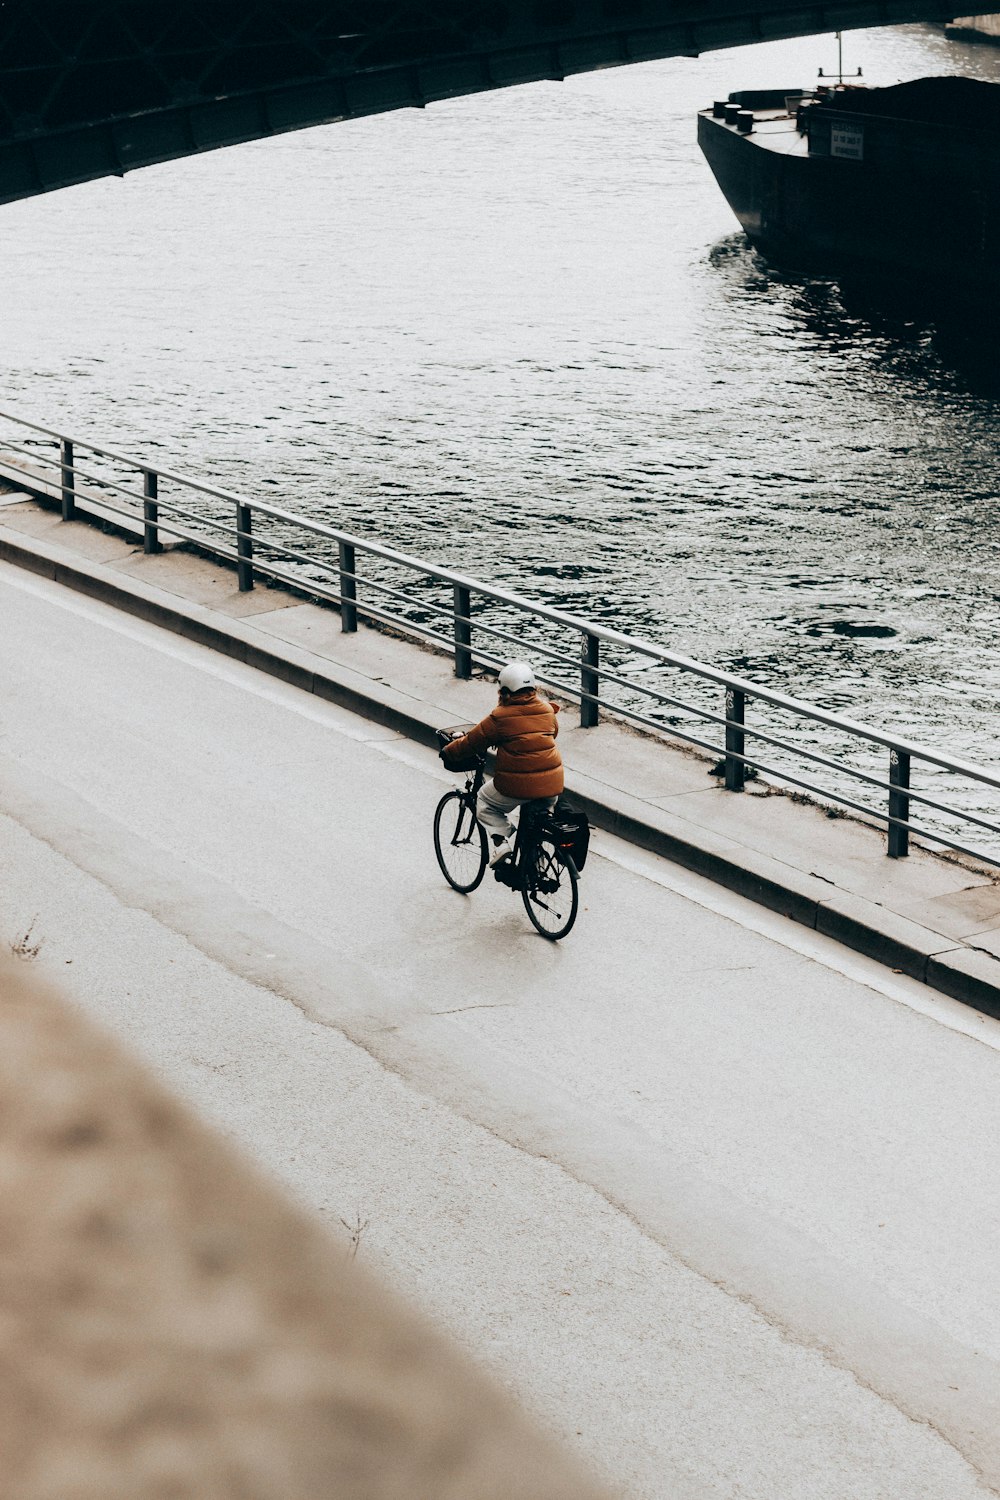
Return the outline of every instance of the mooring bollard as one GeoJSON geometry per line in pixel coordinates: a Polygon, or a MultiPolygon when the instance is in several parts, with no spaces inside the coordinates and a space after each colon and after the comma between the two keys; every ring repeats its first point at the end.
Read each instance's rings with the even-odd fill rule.
{"type": "MultiPolygon", "coordinates": [[[[889,758],[889,777],[890,785],[888,808],[890,819],[909,820],[910,799],[907,794],[910,786],[910,753],[891,748],[889,758]]],[[[907,857],[909,848],[909,829],[891,820],[888,825],[887,855],[891,858],[907,857]]]]}
{"type": "Polygon", "coordinates": [[[745,720],[745,693],[739,689],[727,689],[725,699],[726,726],[725,731],[725,776],[724,785],[727,790],[740,792],[744,790],[746,775],[746,763],[741,757],[745,755],[745,736],[743,727],[745,720]]]}
{"type": "Polygon", "coordinates": [[[472,633],[471,616],[471,591],[467,586],[455,584],[453,588],[453,636],[455,644],[455,677],[465,680],[471,678],[473,662],[471,650],[472,633]]]}
{"type": "Polygon", "coordinates": [[[144,495],[143,506],[144,528],[144,554],[157,554],[162,550],[158,535],[158,477],[155,471],[144,469],[144,495]]]}

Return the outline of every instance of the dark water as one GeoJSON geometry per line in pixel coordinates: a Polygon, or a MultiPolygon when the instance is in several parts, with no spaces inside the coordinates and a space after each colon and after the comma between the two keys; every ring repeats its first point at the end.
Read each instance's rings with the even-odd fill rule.
{"type": "MultiPolygon", "coordinates": [[[[747,247],[696,146],[694,111],[735,87],[799,87],[836,63],[831,36],[635,67],[300,133],[39,198],[0,210],[0,270],[4,283],[2,404],[300,509],[523,591],[977,761],[996,764],[1000,579],[997,571],[1000,367],[991,350],[905,314],[853,302],[833,283],[776,275],[747,247]]],[[[939,28],[911,27],[848,35],[846,63],[877,83],[947,71],[1000,79],[1000,50],[945,42],[939,28]]]]}

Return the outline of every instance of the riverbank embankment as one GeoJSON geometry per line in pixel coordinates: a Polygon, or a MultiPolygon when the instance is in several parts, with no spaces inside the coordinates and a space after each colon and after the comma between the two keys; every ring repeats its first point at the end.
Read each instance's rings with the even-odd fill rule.
{"type": "MultiPolygon", "coordinates": [[[[740,794],[728,793],[711,774],[712,762],[662,737],[637,733],[607,718],[597,728],[581,729],[569,713],[564,716],[561,740],[569,790],[595,825],[688,868],[992,1016],[1000,1016],[1000,887],[988,871],[969,861],[914,847],[906,860],[888,860],[883,831],[785,793],[761,777],[740,794]]],[[[175,546],[147,556],[136,537],[80,519],[64,523],[50,505],[24,490],[0,495],[0,557],[182,635],[428,745],[437,727],[476,720],[488,709],[493,691],[485,679],[455,680],[447,656],[377,629],[342,633],[337,611],[275,588],[239,593],[234,571],[175,546]]]]}

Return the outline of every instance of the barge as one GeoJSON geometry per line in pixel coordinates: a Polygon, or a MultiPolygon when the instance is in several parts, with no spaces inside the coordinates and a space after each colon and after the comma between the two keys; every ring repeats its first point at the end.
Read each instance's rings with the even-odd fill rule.
{"type": "Polygon", "coordinates": [[[1000,84],[947,75],[874,88],[843,84],[812,90],[740,91],[698,115],[698,141],[724,194],[751,242],[776,264],[794,270],[933,287],[960,302],[994,309],[1000,248],[1000,84]]]}

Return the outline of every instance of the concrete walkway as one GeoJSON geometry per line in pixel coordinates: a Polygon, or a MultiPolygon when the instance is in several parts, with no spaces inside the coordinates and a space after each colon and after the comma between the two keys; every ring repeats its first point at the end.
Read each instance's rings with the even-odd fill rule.
{"type": "MultiPolygon", "coordinates": [[[[839,941],[990,1015],[1000,1017],[1000,887],[986,867],[917,848],[903,861],[885,857],[885,834],[850,818],[829,818],[823,810],[780,794],[761,779],[739,795],[728,793],[709,774],[706,758],[604,721],[598,729],[580,730],[570,706],[560,735],[569,786],[596,824],[839,941]]],[[[134,539],[111,534],[86,521],[62,522],[56,512],[15,491],[0,496],[0,557],[179,633],[429,745],[437,726],[476,720],[488,709],[493,693],[482,681],[458,682],[444,656],[361,626],[356,634],[341,633],[338,613],[265,586],[240,595],[232,571],[177,548],[146,557],[134,539]]]]}

